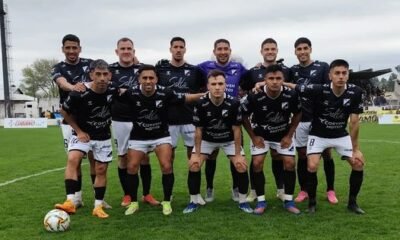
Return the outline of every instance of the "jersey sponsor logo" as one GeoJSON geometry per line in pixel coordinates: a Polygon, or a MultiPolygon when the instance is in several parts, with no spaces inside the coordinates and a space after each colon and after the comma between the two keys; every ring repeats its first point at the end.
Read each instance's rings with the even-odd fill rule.
{"type": "Polygon", "coordinates": [[[152,121],[158,120],[159,118],[159,117],[156,111],[152,110],[145,109],[141,111],[140,111],[138,119],[140,120],[144,119],[152,121]]]}
{"type": "Polygon", "coordinates": [[[344,99],[343,100],[343,106],[350,106],[350,99],[346,98],[344,99]]]}

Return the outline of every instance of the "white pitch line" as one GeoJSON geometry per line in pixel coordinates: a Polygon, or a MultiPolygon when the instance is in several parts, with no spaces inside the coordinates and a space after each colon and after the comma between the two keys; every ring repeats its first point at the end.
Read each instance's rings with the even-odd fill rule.
{"type": "Polygon", "coordinates": [[[378,143],[383,143],[396,144],[400,144],[400,141],[391,141],[387,140],[375,139],[361,139],[359,140],[363,142],[378,143]]]}
{"type": "MultiPolygon", "coordinates": [[[[63,168],[58,168],[47,170],[37,173],[21,177],[17,178],[1,183],[0,182],[0,187],[1,187],[17,182],[34,177],[42,175],[49,173],[58,171],[63,170],[65,170],[66,167],[61,167],[63,168]]],[[[180,151],[176,151],[176,153],[180,152],[184,152],[184,150],[178,150],[180,151]]],[[[82,165],[86,165],[89,163],[82,163],[82,165]]]]}

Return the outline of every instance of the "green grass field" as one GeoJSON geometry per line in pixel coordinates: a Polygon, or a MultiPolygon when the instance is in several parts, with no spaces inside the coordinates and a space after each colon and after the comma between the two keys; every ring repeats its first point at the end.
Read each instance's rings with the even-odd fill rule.
{"type": "MultiPolygon", "coordinates": [[[[336,190],[339,200],[339,205],[330,205],[325,199],[325,182],[322,167],[319,172],[318,201],[318,212],[311,216],[306,213],[296,216],[291,215],[283,210],[281,202],[275,198],[275,187],[270,166],[270,157],[265,165],[266,181],[266,196],[269,204],[266,213],[260,216],[246,214],[241,212],[230,198],[231,178],[227,159],[220,154],[215,181],[216,200],[190,215],[183,215],[182,211],[188,202],[187,177],[187,164],[183,147],[179,147],[175,164],[175,181],[173,207],[173,214],[167,217],[162,215],[161,208],[141,204],[139,213],[129,216],[124,216],[124,209],[119,206],[122,194],[117,177],[116,159],[109,167],[108,186],[105,200],[115,208],[108,211],[110,218],[103,220],[91,216],[94,195],[91,187],[88,164],[84,164],[84,195],[85,207],[78,210],[77,214],[71,216],[71,225],[69,231],[62,233],[49,233],[44,230],[42,221],[45,214],[53,208],[54,203],[65,201],[65,195],[63,178],[66,159],[61,140],[61,130],[55,126],[45,129],[0,129],[0,239],[182,239],[362,239],[400,239],[399,205],[400,187],[400,169],[398,152],[400,148],[400,126],[390,125],[362,124],[360,139],[361,147],[367,160],[364,182],[359,198],[359,204],[368,214],[360,216],[348,212],[346,207],[350,169],[347,163],[336,159],[336,190]],[[14,179],[20,178],[54,169],[59,169],[18,181],[10,182],[14,179]]],[[[159,166],[157,160],[152,156],[153,177],[152,192],[159,200],[162,196],[162,192],[159,166]]],[[[307,203],[298,205],[302,211],[307,208],[307,203]]],[[[202,192],[205,187],[204,173],[202,173],[202,192]]]]}

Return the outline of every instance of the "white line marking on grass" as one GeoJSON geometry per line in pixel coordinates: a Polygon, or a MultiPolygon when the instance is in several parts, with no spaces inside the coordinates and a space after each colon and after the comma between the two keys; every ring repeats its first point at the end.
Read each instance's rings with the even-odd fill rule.
{"type": "MultiPolygon", "coordinates": [[[[0,182],[0,187],[1,187],[17,182],[34,177],[43,175],[49,173],[58,171],[63,170],[65,170],[66,167],[61,167],[63,168],[58,168],[47,170],[37,173],[21,177],[17,178],[1,183],[0,182]]],[[[184,150],[179,150],[174,152],[176,152],[177,153],[186,151],[184,150]]],[[[86,165],[89,163],[82,163],[82,165],[86,165]]]]}
{"type": "Polygon", "coordinates": [[[361,139],[359,140],[363,142],[378,143],[383,143],[396,144],[400,144],[400,141],[391,141],[387,140],[375,139],[361,139]]]}
{"type": "MultiPolygon", "coordinates": [[[[47,170],[37,173],[21,177],[13,179],[13,180],[8,181],[1,183],[0,182],[0,187],[1,187],[17,182],[34,177],[42,175],[49,173],[58,171],[63,170],[65,170],[66,167],[61,167],[63,168],[58,168],[47,170]]],[[[89,163],[84,163],[81,165],[86,165],[89,163]]]]}

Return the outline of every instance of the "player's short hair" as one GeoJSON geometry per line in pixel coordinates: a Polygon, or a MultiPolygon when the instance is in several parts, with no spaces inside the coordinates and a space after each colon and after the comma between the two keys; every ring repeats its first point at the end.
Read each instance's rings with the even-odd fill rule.
{"type": "Polygon", "coordinates": [[[283,69],[281,65],[277,64],[271,64],[273,65],[269,65],[266,69],[265,75],[269,74],[267,73],[282,72],[283,74],[283,69]]]}
{"type": "Polygon", "coordinates": [[[277,42],[272,38],[267,38],[261,43],[261,47],[262,49],[264,45],[268,43],[271,43],[277,45],[277,42]]]}
{"type": "Polygon", "coordinates": [[[78,43],[79,46],[80,44],[80,40],[76,35],[72,34],[68,34],[64,36],[62,40],[62,43],[63,47],[66,41],[70,41],[78,43]]]}
{"type": "Polygon", "coordinates": [[[138,72],[139,76],[143,71],[149,71],[147,70],[154,71],[156,74],[156,70],[155,66],[148,64],[144,64],[140,66],[138,72]]]}
{"type": "Polygon", "coordinates": [[[342,66],[348,69],[349,69],[349,64],[346,60],[342,59],[336,59],[332,61],[330,65],[329,69],[332,69],[336,67],[342,66]]]}
{"type": "Polygon", "coordinates": [[[226,78],[225,73],[222,71],[218,69],[214,69],[210,71],[207,75],[207,79],[208,79],[212,77],[216,78],[216,77],[220,76],[224,77],[225,80],[226,78]]]}
{"type": "Polygon", "coordinates": [[[186,44],[186,43],[184,39],[184,38],[177,36],[175,37],[173,37],[170,41],[170,46],[172,46],[174,42],[179,41],[183,42],[185,46],[186,44]]]}
{"type": "Polygon", "coordinates": [[[132,45],[134,44],[132,40],[131,39],[127,37],[122,37],[124,38],[120,38],[117,42],[117,47],[120,42],[125,42],[129,41],[132,45]]]}
{"type": "Polygon", "coordinates": [[[105,70],[109,70],[109,65],[105,60],[101,59],[96,59],[98,60],[95,60],[91,62],[89,67],[90,71],[92,71],[96,69],[96,68],[98,69],[105,70]]]}
{"type": "Polygon", "coordinates": [[[302,44],[306,44],[310,47],[312,47],[311,41],[307,38],[305,37],[301,37],[297,39],[294,44],[294,46],[296,49],[298,45],[302,44]]]}
{"type": "Polygon", "coordinates": [[[217,39],[214,43],[214,50],[216,48],[217,44],[221,43],[225,43],[228,44],[229,48],[230,46],[230,42],[226,39],[217,39]]]}

